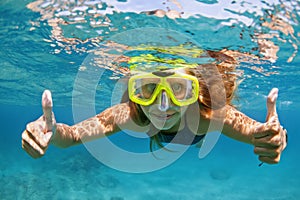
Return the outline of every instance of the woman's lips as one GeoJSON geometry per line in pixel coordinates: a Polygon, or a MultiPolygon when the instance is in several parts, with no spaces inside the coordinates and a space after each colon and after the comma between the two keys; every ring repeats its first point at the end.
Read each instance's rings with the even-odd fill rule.
{"type": "Polygon", "coordinates": [[[174,116],[176,113],[165,114],[167,113],[162,114],[150,113],[150,115],[155,117],[156,118],[160,119],[161,120],[167,120],[174,116]]]}

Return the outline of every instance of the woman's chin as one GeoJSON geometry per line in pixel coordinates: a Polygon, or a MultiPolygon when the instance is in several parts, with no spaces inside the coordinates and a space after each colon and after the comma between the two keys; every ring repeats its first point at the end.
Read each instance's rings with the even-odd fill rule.
{"type": "Polygon", "coordinates": [[[158,130],[168,130],[172,128],[172,126],[167,126],[166,124],[152,123],[158,130]]]}

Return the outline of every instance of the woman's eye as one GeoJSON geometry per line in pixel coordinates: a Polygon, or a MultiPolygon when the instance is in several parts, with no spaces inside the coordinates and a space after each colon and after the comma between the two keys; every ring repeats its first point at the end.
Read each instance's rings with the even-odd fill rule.
{"type": "Polygon", "coordinates": [[[178,83],[176,83],[172,85],[172,88],[174,92],[180,92],[182,89],[182,85],[178,83]]]}
{"type": "Polygon", "coordinates": [[[145,88],[147,92],[153,92],[155,90],[156,86],[156,84],[147,84],[143,87],[145,88]]]}

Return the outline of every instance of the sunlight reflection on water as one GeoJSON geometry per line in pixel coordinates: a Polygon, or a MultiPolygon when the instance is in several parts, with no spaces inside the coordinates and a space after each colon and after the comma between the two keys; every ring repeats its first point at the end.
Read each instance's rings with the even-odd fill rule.
{"type": "MultiPolygon", "coordinates": [[[[218,1],[187,1],[183,0],[163,1],[156,1],[152,2],[144,0],[137,4],[133,1],[74,1],[58,0],[54,2],[46,0],[42,0],[32,2],[27,5],[28,10],[17,8],[19,13],[29,13],[21,19],[15,20],[16,26],[12,27],[2,20],[4,31],[14,30],[5,35],[0,36],[7,51],[1,52],[1,58],[4,64],[0,74],[1,83],[0,91],[8,97],[0,100],[2,103],[31,104],[38,104],[41,93],[44,88],[48,88],[56,93],[55,98],[58,105],[70,105],[72,87],[75,75],[80,68],[81,63],[89,51],[100,46],[101,42],[105,41],[117,33],[137,28],[148,27],[157,27],[175,30],[190,37],[198,42],[205,49],[217,51],[224,50],[240,62],[239,70],[242,71],[243,78],[239,92],[240,97],[247,97],[247,101],[253,102],[248,97],[258,98],[253,93],[257,90],[257,86],[261,85],[258,94],[259,99],[263,99],[271,87],[279,87],[280,91],[298,91],[298,78],[294,89],[288,87],[289,80],[285,77],[286,73],[296,74],[297,70],[299,37],[299,1],[242,1],[244,2],[222,0],[218,1]],[[18,91],[19,98],[6,92],[11,89],[18,91]],[[19,74],[20,78],[14,78],[13,74],[19,74]],[[44,79],[45,73],[49,74],[48,78],[44,79]],[[18,41],[24,41],[20,45],[18,41]]],[[[282,96],[281,105],[285,107],[295,106],[295,100],[289,100],[289,96],[282,96]]],[[[6,12],[10,11],[9,4],[6,12]]]]}

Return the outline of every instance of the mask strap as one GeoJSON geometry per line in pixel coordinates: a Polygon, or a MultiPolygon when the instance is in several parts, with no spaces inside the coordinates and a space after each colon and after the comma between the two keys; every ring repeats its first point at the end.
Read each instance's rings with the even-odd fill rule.
{"type": "Polygon", "coordinates": [[[169,102],[168,97],[166,91],[162,90],[160,98],[160,102],[158,103],[160,103],[159,108],[159,110],[164,112],[168,110],[167,109],[169,108],[169,102]]]}

